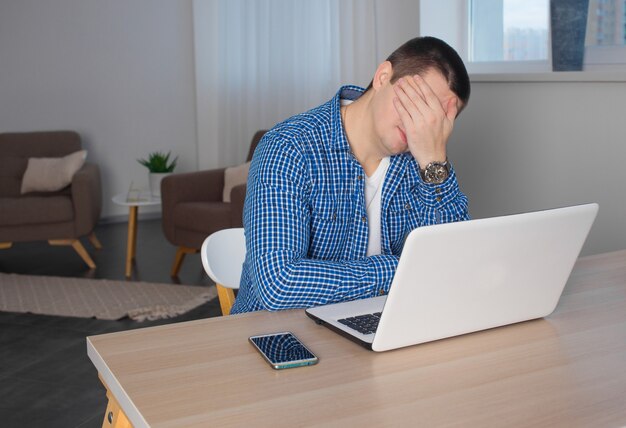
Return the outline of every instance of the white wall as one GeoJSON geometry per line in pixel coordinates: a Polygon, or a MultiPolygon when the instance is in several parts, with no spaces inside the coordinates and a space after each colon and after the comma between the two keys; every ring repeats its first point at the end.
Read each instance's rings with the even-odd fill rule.
{"type": "Polygon", "coordinates": [[[130,181],[141,187],[148,187],[147,170],[135,161],[154,150],[171,151],[180,157],[177,171],[194,170],[196,166],[195,101],[191,0],[105,0],[20,0],[0,2],[0,132],[65,129],[73,129],[80,133],[89,152],[88,159],[100,165],[103,180],[104,202],[103,216],[124,215],[128,211],[111,203],[113,194],[127,191],[130,181]]]}
{"type": "Polygon", "coordinates": [[[408,40],[419,35],[419,5],[417,1],[413,0],[375,0],[376,6],[376,17],[378,30],[377,53],[377,57],[380,62],[384,61],[395,49],[408,40]]]}
{"type": "Polygon", "coordinates": [[[598,216],[582,254],[592,254],[626,248],[626,147],[623,103],[626,98],[626,82],[582,82],[552,81],[548,82],[473,82],[471,99],[467,109],[460,116],[450,143],[450,157],[458,172],[461,188],[469,197],[472,216],[477,218],[598,201],[600,208],[598,216]]]}

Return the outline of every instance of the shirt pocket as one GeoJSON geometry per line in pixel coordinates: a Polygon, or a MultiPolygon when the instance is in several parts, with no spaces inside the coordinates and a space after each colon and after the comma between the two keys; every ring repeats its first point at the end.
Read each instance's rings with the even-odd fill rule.
{"type": "Polygon", "coordinates": [[[388,211],[388,231],[393,254],[400,255],[406,237],[411,231],[419,226],[419,214],[416,199],[407,194],[401,194],[391,200],[388,211]]]}
{"type": "Polygon", "coordinates": [[[341,258],[347,238],[351,232],[352,228],[352,220],[354,209],[352,202],[348,197],[340,198],[327,199],[313,207],[311,222],[311,232],[309,250],[309,256],[313,258],[327,260],[333,260],[341,258]]]}

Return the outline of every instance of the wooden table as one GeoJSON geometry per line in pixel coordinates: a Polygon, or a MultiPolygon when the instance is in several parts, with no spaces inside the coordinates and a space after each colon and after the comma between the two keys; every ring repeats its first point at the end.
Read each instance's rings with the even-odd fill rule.
{"type": "MultiPolygon", "coordinates": [[[[383,353],[368,351],[308,319],[302,310],[250,314],[202,320],[96,336],[87,338],[88,353],[109,392],[109,410],[113,421],[122,426],[127,417],[135,427],[280,426],[447,426],[626,426],[626,250],[579,259],[555,313],[546,318],[383,353]],[[272,370],[246,340],[251,334],[291,330],[320,357],[319,365],[279,371],[272,370]],[[117,401],[122,411],[115,411],[117,401]]],[[[103,426],[110,426],[106,414],[103,426]]]]}
{"type": "Polygon", "coordinates": [[[132,273],[132,263],[135,257],[136,253],[137,227],[138,211],[139,206],[155,206],[161,204],[161,198],[153,196],[150,192],[141,192],[129,199],[128,193],[124,193],[116,195],[111,200],[116,204],[129,207],[128,233],[127,242],[127,251],[125,273],[125,277],[130,277],[132,273]]]}

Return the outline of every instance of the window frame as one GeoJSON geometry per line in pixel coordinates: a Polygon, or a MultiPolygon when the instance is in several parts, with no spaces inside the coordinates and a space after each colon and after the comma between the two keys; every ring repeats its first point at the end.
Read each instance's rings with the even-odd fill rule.
{"type": "Polygon", "coordinates": [[[626,71],[626,45],[612,45],[606,46],[597,45],[593,46],[585,46],[585,57],[583,67],[585,71],[626,71]],[[621,58],[621,61],[617,60],[621,58]]]}

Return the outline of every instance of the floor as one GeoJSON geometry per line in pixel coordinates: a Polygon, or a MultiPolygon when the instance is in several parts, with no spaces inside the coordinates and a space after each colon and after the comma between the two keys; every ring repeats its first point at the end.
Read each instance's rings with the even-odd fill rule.
{"type": "MultiPolygon", "coordinates": [[[[221,315],[218,302],[214,300],[176,318],[150,322],[136,322],[129,319],[114,321],[0,312],[0,428],[57,427],[101,427],[106,406],[105,391],[97,377],[97,372],[87,357],[85,336],[203,318],[221,315]]],[[[0,250],[0,272],[37,275],[100,278],[124,280],[127,223],[98,225],[95,232],[103,246],[103,250],[94,250],[86,239],[84,243],[98,267],[90,271],[70,247],[52,247],[45,243],[28,243],[16,244],[9,250],[0,250]]],[[[212,282],[203,271],[199,255],[188,255],[177,279],[171,279],[169,273],[176,249],[163,237],[160,220],[139,221],[136,264],[131,280],[153,282],[208,286],[212,282]]]]}

